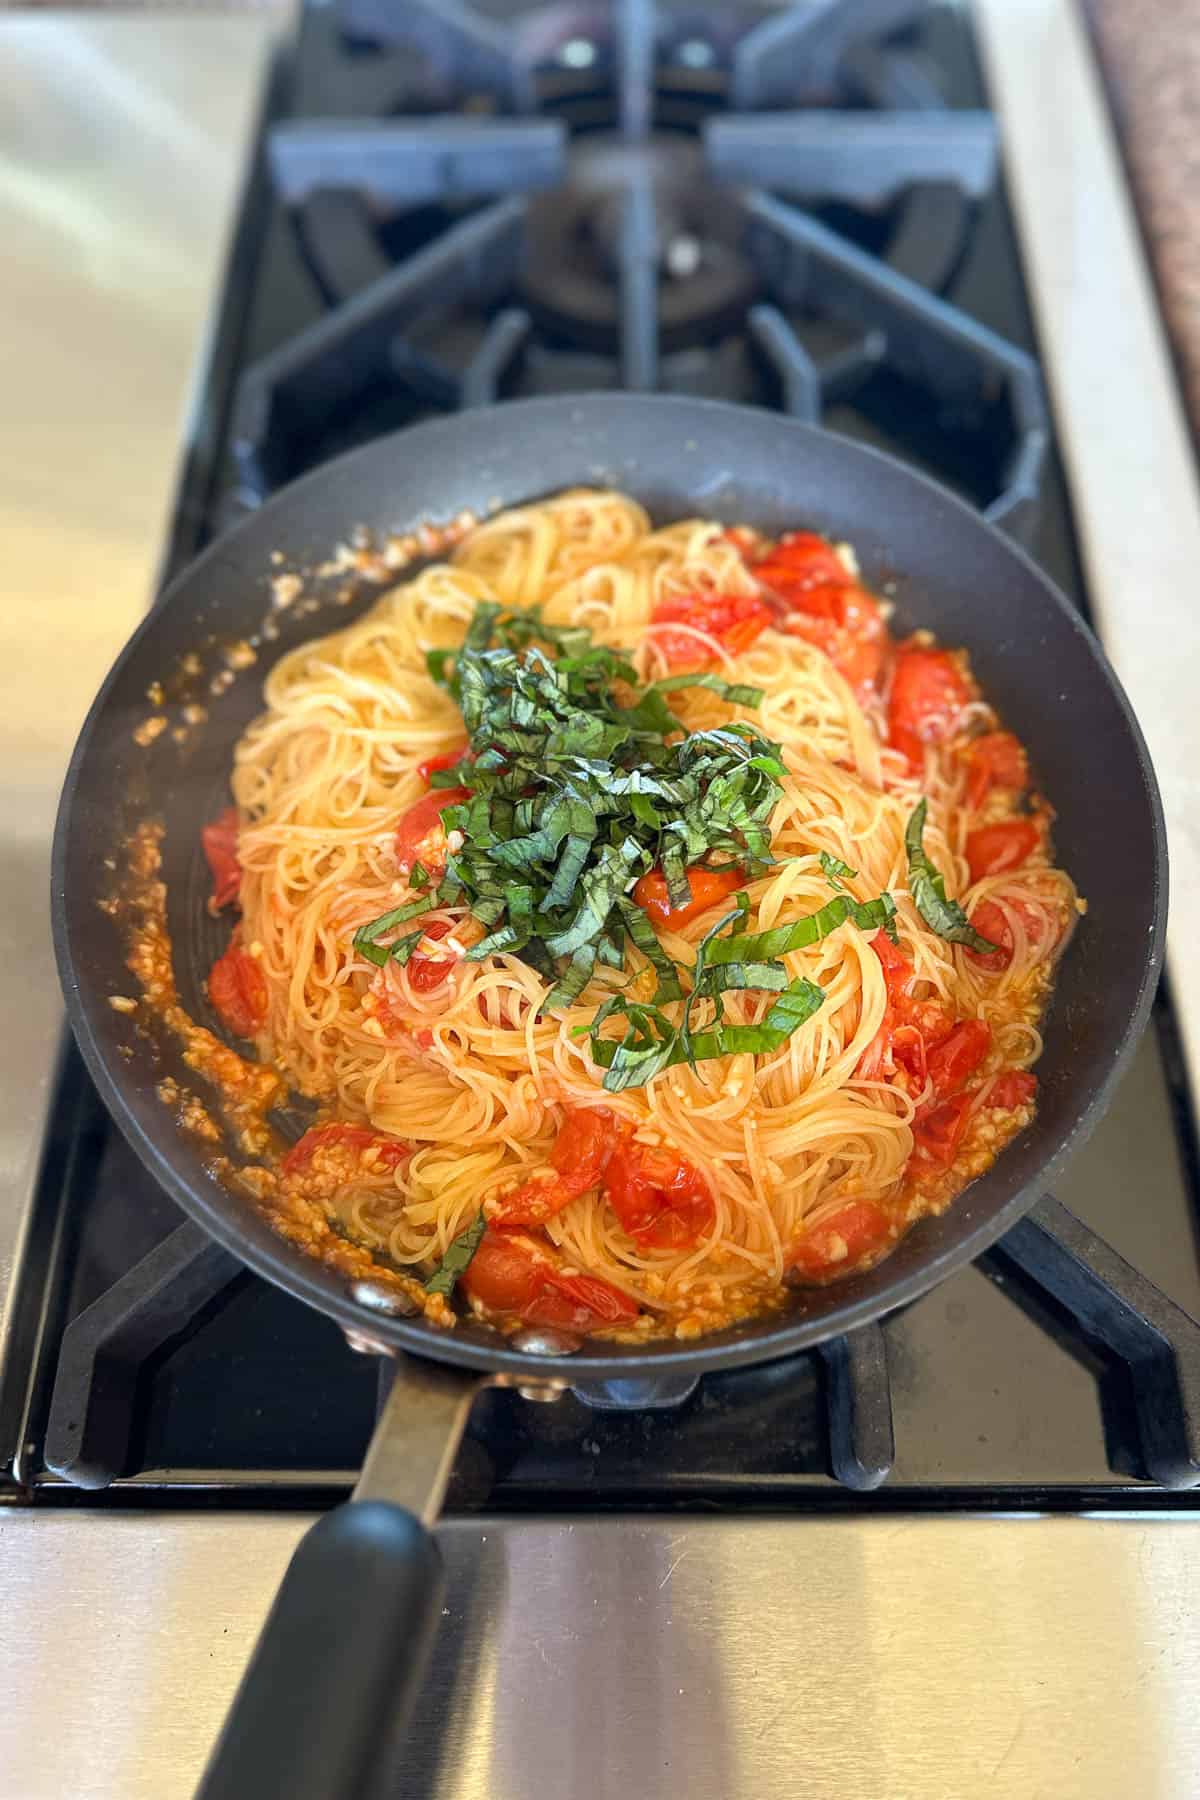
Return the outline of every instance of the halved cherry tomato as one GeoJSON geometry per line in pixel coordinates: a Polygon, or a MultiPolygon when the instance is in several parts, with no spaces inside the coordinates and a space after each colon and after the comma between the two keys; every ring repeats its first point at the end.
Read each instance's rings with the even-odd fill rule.
{"type": "Polygon", "coordinates": [[[922,768],[925,746],[943,743],[953,736],[960,724],[962,711],[972,697],[969,683],[952,655],[946,651],[913,645],[899,649],[895,662],[888,708],[890,742],[906,756],[912,769],[922,768]]]}
{"type": "Polygon", "coordinates": [[[1001,973],[1011,965],[1013,950],[1013,938],[1005,913],[994,901],[983,899],[976,904],[969,915],[970,923],[979,934],[997,948],[989,952],[967,949],[966,956],[978,967],[990,973],[1001,973]]]}
{"type": "Polygon", "coordinates": [[[549,1263],[526,1246],[510,1238],[508,1234],[488,1227],[461,1280],[463,1287],[469,1296],[489,1308],[501,1312],[520,1312],[541,1290],[549,1263]]]}
{"type": "MultiPolygon", "coordinates": [[[[747,649],[772,620],[772,611],[763,599],[755,595],[698,594],[663,598],[654,608],[651,623],[658,628],[681,623],[714,638],[728,652],[735,655],[747,649]]],[[[656,630],[654,640],[671,666],[697,666],[706,660],[705,647],[688,631],[656,630]]]]}
{"type": "Polygon", "coordinates": [[[1029,1103],[1035,1096],[1038,1084],[1036,1076],[1029,1071],[1019,1070],[1005,1070],[994,1081],[988,1093],[986,1106],[1003,1110],[1011,1110],[1029,1103]]]}
{"type": "Polygon", "coordinates": [[[789,596],[790,609],[781,623],[788,634],[800,636],[823,651],[856,692],[863,693],[876,685],[883,665],[887,642],[887,627],[875,599],[849,580],[839,585],[825,584],[807,588],[789,596]]]}
{"type": "Polygon", "coordinates": [[[715,1213],[713,1197],[705,1179],[696,1168],[669,1150],[624,1142],[613,1153],[604,1175],[608,1198],[624,1230],[642,1244],[660,1248],[683,1248],[695,1243],[711,1227],[715,1213]]]}
{"type": "Polygon", "coordinates": [[[980,828],[968,835],[965,848],[972,884],[985,877],[1002,873],[1018,868],[1036,851],[1041,842],[1041,829],[1036,821],[1024,818],[1016,818],[980,828]]]}
{"type": "Polygon", "coordinates": [[[966,751],[968,774],[966,799],[969,810],[978,810],[993,787],[1023,790],[1028,783],[1028,769],[1025,751],[1019,740],[1011,732],[998,731],[985,734],[972,740],[966,751]]]}
{"type": "Polygon", "coordinates": [[[938,1046],[928,1052],[927,1069],[938,1101],[958,1092],[986,1056],[991,1044],[991,1028],[979,1018],[970,1018],[960,1022],[938,1046]]]}
{"type": "Polygon", "coordinates": [[[884,931],[879,931],[869,940],[882,966],[889,997],[893,1002],[907,999],[913,976],[913,964],[898,944],[894,944],[884,931]]]}
{"type": "Polygon", "coordinates": [[[265,975],[257,959],[241,948],[236,937],[226,952],[213,964],[208,981],[209,1000],[225,1025],[235,1036],[253,1038],[264,1024],[268,1009],[268,991],[265,975]]]}
{"type": "Polygon", "coordinates": [[[239,820],[236,807],[230,805],[202,828],[201,838],[203,851],[208,862],[213,880],[212,906],[216,911],[237,900],[240,890],[241,871],[237,856],[239,820]]]}
{"type": "Polygon", "coordinates": [[[441,820],[441,813],[447,807],[461,803],[470,797],[469,789],[461,788],[433,790],[413,805],[401,818],[396,828],[395,845],[397,866],[402,874],[409,875],[418,861],[431,877],[438,877],[445,871],[447,856],[446,832],[441,820]]]}
{"type": "Polygon", "coordinates": [[[928,1113],[914,1126],[914,1155],[947,1167],[953,1162],[966,1129],[972,1098],[971,1093],[960,1093],[943,1102],[928,1113]]]}
{"type": "Polygon", "coordinates": [[[583,1274],[568,1276],[550,1270],[544,1277],[541,1290],[521,1308],[522,1317],[527,1323],[544,1325],[585,1333],[600,1325],[630,1322],[637,1318],[639,1310],[636,1303],[614,1286],[596,1277],[583,1274]]]}
{"type": "MultiPolygon", "coordinates": [[[[446,981],[459,958],[456,954],[441,958],[436,958],[425,955],[418,949],[413,952],[406,966],[409,983],[414,992],[426,993],[434,991],[446,981]]],[[[448,935],[452,928],[451,922],[446,920],[433,920],[425,927],[424,936],[431,940],[439,940],[448,935]]]]}
{"type": "Polygon", "coordinates": [[[419,763],[416,772],[427,784],[434,772],[440,772],[454,767],[468,756],[470,745],[465,741],[448,751],[434,756],[419,763]]]}
{"type": "Polygon", "coordinates": [[[873,1203],[861,1200],[848,1200],[813,1228],[805,1232],[789,1247],[786,1264],[793,1274],[814,1281],[855,1268],[890,1240],[893,1230],[885,1214],[873,1203]]]}
{"type": "Polygon", "coordinates": [[[532,1225],[544,1223],[573,1200],[599,1184],[614,1150],[629,1134],[630,1128],[607,1108],[582,1109],[569,1115],[561,1128],[550,1156],[550,1168],[538,1171],[514,1191],[500,1195],[488,1204],[488,1216],[505,1225],[532,1225]]]}
{"type": "Polygon", "coordinates": [[[358,1156],[370,1146],[378,1147],[378,1154],[373,1160],[373,1167],[393,1169],[412,1153],[407,1143],[378,1134],[367,1127],[339,1121],[309,1129],[288,1152],[280,1165],[283,1175],[293,1175],[310,1166],[317,1151],[343,1148],[358,1156]]]}
{"type": "Polygon", "coordinates": [[[819,534],[800,531],[786,534],[752,566],[757,578],[785,598],[792,599],[807,588],[830,584],[850,584],[854,578],[831,544],[819,534]]]}
{"type": "Polygon", "coordinates": [[[736,869],[713,870],[696,865],[687,871],[687,882],[692,897],[686,905],[672,909],[665,877],[659,869],[653,869],[638,880],[633,891],[634,901],[658,924],[678,929],[745,885],[747,875],[736,869]]]}

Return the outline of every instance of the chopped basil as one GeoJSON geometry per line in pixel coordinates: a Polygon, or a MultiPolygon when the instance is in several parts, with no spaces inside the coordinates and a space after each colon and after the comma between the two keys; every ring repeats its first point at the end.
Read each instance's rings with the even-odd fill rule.
{"type": "Polygon", "coordinates": [[[830,886],[837,892],[841,892],[843,879],[850,880],[857,878],[858,871],[851,868],[842,860],[822,850],[819,856],[820,866],[830,886]]]}
{"type": "Polygon", "coordinates": [[[905,845],[908,857],[908,885],[913,901],[926,924],[942,938],[985,954],[999,948],[976,931],[960,904],[946,896],[943,877],[924,852],[923,837],[927,808],[926,798],[922,798],[909,818],[905,834],[905,845]]]}
{"type": "Polygon", "coordinates": [[[450,1296],[458,1280],[468,1267],[478,1248],[486,1228],[486,1221],[482,1210],[471,1223],[452,1241],[437,1268],[425,1284],[426,1292],[450,1296]]]}

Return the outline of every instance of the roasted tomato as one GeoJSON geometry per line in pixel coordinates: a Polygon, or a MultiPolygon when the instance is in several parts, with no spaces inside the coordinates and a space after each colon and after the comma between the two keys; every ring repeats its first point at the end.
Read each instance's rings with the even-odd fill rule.
{"type": "Polygon", "coordinates": [[[992,951],[986,952],[968,949],[965,954],[972,963],[990,973],[1001,973],[1011,965],[1013,950],[1013,937],[1004,911],[993,901],[984,899],[976,903],[969,916],[971,924],[980,935],[997,947],[992,951]]]}
{"type": "Polygon", "coordinates": [[[593,1276],[562,1274],[531,1244],[489,1227],[461,1280],[467,1295],[492,1311],[518,1314],[525,1322],[585,1333],[602,1325],[631,1321],[639,1315],[636,1303],[610,1284],[593,1276]]]}
{"type": "Polygon", "coordinates": [[[860,1060],[855,1073],[862,1079],[888,1079],[898,1063],[910,1076],[917,1092],[924,1086],[929,1053],[949,1038],[956,1027],[953,1016],[938,999],[919,1001],[912,996],[913,968],[908,956],[881,931],[870,940],[882,965],[889,998],[879,1030],[860,1060]]]}
{"type": "Polygon", "coordinates": [[[850,584],[855,579],[830,542],[816,533],[798,531],[786,534],[751,566],[757,578],[781,597],[790,601],[807,590],[821,586],[850,584]]]}
{"type": "Polygon", "coordinates": [[[552,1271],[545,1275],[540,1291],[520,1311],[526,1323],[544,1325],[585,1334],[600,1326],[631,1322],[637,1318],[639,1309],[635,1302],[615,1287],[599,1278],[582,1274],[568,1276],[552,1271]]]}
{"type": "Polygon", "coordinates": [[[625,1142],[614,1151],[605,1173],[605,1184],[610,1202],[624,1230],[641,1244],[661,1248],[681,1249],[692,1245],[710,1229],[716,1212],[712,1194],[703,1176],[693,1166],[669,1150],[625,1142]]]}
{"type": "Polygon", "coordinates": [[[944,1040],[927,1053],[927,1072],[939,1101],[958,1092],[987,1055],[991,1044],[991,1028],[976,1017],[959,1022],[944,1040]]]}
{"type": "MultiPolygon", "coordinates": [[[[446,981],[459,958],[457,954],[451,954],[444,957],[434,957],[423,954],[419,948],[413,952],[406,966],[409,983],[414,992],[425,993],[434,991],[446,981]]],[[[451,922],[446,920],[433,920],[425,928],[425,938],[436,941],[448,935],[452,929],[451,922]]]]}
{"type": "Polygon", "coordinates": [[[372,1168],[393,1169],[412,1153],[407,1143],[377,1133],[367,1127],[339,1121],[307,1130],[282,1160],[281,1168],[283,1175],[294,1175],[311,1166],[318,1153],[325,1151],[345,1151],[361,1164],[363,1152],[374,1145],[377,1153],[371,1160],[372,1168]]]}
{"type": "Polygon", "coordinates": [[[966,1129],[972,1098],[971,1093],[959,1093],[938,1105],[915,1124],[913,1129],[914,1155],[947,1167],[953,1162],[966,1129]]]}
{"type": "Polygon", "coordinates": [[[781,627],[789,634],[799,636],[821,649],[862,699],[876,688],[883,666],[888,636],[882,613],[873,598],[853,582],[845,581],[838,585],[828,584],[809,587],[792,595],[781,627]]]}
{"type": "Polygon", "coordinates": [[[1028,767],[1024,749],[1014,734],[1003,730],[985,734],[972,740],[964,753],[968,771],[966,800],[968,809],[977,811],[994,787],[1023,791],[1028,781],[1028,767]]]}
{"type": "Polygon", "coordinates": [[[653,869],[639,879],[633,890],[634,902],[646,912],[656,924],[678,929],[745,885],[746,875],[737,869],[711,870],[698,865],[687,870],[687,881],[692,898],[686,905],[672,909],[665,877],[659,869],[653,869]]]}
{"type": "Polygon", "coordinates": [[[890,742],[906,756],[913,771],[923,767],[925,745],[943,744],[958,731],[963,710],[971,698],[971,688],[957,661],[948,651],[911,645],[900,649],[895,660],[888,709],[890,742]]]}
{"type": "Polygon", "coordinates": [[[213,964],[208,981],[209,999],[227,1029],[240,1038],[253,1038],[265,1023],[268,1007],[268,990],[265,976],[258,960],[242,948],[236,936],[227,951],[213,964]]]}
{"type": "Polygon", "coordinates": [[[1037,1078],[1032,1072],[1021,1070],[1005,1070],[995,1079],[988,1092],[986,1106],[1002,1110],[1012,1110],[1032,1101],[1037,1091],[1037,1078]]]}
{"type": "Polygon", "coordinates": [[[1022,866],[1041,844],[1041,829],[1036,821],[1026,818],[1014,818],[983,827],[968,835],[965,848],[972,884],[985,877],[1007,872],[1022,866]]]}
{"type": "Polygon", "coordinates": [[[417,773],[427,784],[435,772],[440,772],[455,767],[468,756],[470,745],[465,741],[448,751],[432,757],[417,764],[417,773]]]}
{"type": "Polygon", "coordinates": [[[201,835],[203,851],[210,867],[213,883],[212,908],[218,911],[239,898],[241,871],[237,856],[239,822],[237,808],[230,805],[203,827],[201,835]]]}
{"type": "Polygon", "coordinates": [[[689,630],[656,629],[654,640],[672,667],[697,666],[707,660],[706,648],[692,633],[699,631],[714,639],[732,656],[747,649],[772,620],[771,608],[757,595],[717,595],[699,594],[665,598],[657,603],[652,614],[652,625],[661,628],[677,624],[693,628],[689,630]]]}
{"type": "Polygon", "coordinates": [[[433,790],[421,799],[402,816],[396,829],[395,844],[397,866],[402,874],[409,875],[418,861],[431,877],[437,878],[445,871],[447,856],[446,833],[440,815],[446,807],[461,803],[470,797],[468,790],[463,788],[433,790]]]}
{"type": "Polygon", "coordinates": [[[560,1130],[551,1154],[549,1167],[538,1171],[511,1193],[501,1194],[488,1203],[488,1217],[503,1225],[538,1225],[562,1210],[570,1201],[599,1185],[614,1150],[629,1133],[629,1127],[605,1107],[582,1109],[569,1115],[560,1130]]]}
{"type": "Polygon", "coordinates": [[[520,1312],[541,1290],[549,1264],[527,1246],[505,1233],[488,1227],[461,1280],[463,1287],[471,1298],[496,1312],[520,1312]]]}
{"type": "Polygon", "coordinates": [[[873,1203],[861,1200],[847,1200],[825,1218],[794,1241],[787,1254],[786,1263],[792,1275],[802,1280],[817,1281],[862,1265],[885,1247],[895,1233],[883,1211],[873,1203]]]}

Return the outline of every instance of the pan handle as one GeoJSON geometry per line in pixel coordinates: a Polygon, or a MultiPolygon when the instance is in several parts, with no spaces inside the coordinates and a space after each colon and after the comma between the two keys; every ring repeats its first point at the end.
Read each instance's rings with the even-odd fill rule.
{"type": "Polygon", "coordinates": [[[196,1796],[201,1800],[365,1800],[395,1766],[406,1722],[421,1680],[442,1593],[444,1571],[431,1532],[474,1396],[487,1380],[444,1366],[402,1357],[352,1501],[321,1519],[303,1538],[290,1564],[196,1796]]]}

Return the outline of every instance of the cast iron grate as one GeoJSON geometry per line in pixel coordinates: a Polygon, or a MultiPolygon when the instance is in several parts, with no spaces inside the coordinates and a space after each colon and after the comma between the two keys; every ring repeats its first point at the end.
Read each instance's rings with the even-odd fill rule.
{"type": "Polygon", "coordinates": [[[684,392],[765,404],[838,428],[845,410],[906,420],[910,451],[1025,543],[1034,531],[1048,438],[1046,405],[1033,359],[941,298],[997,177],[994,121],[982,109],[950,109],[908,36],[931,9],[919,0],[821,0],[778,10],[702,7],[668,11],[638,0],[607,7],[534,7],[503,25],[458,4],[343,0],[340,37],[323,50],[350,65],[336,94],[346,113],[278,124],[268,138],[272,177],[324,310],[243,372],[232,409],[231,480],[219,512],[226,525],[317,461],[385,428],[510,397],[602,387],[684,392]]]}

